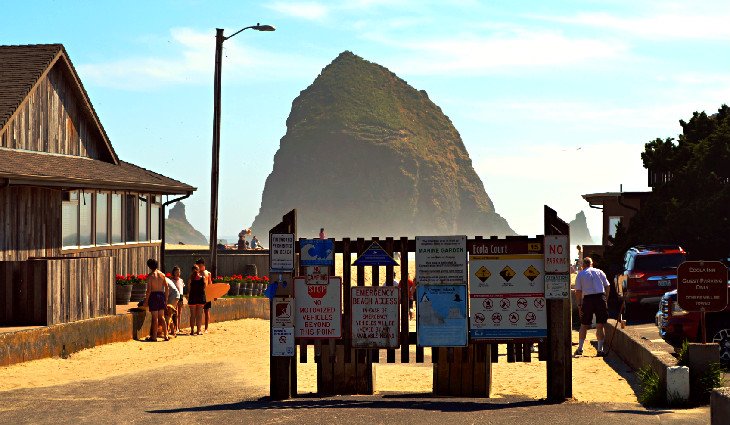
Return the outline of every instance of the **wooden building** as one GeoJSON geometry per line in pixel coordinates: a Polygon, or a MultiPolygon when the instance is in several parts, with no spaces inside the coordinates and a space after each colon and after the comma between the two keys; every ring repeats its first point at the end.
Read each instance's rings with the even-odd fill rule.
{"type": "Polygon", "coordinates": [[[114,313],[114,278],[115,274],[146,273],[147,258],[160,258],[164,229],[163,195],[189,196],[196,188],[119,159],[63,46],[52,45],[0,46],[0,324],[52,324],[114,313]]]}
{"type": "Polygon", "coordinates": [[[587,194],[581,196],[589,203],[590,207],[602,210],[602,226],[601,245],[587,245],[583,247],[583,252],[584,256],[603,256],[605,251],[605,247],[609,246],[619,227],[626,230],[635,214],[639,212],[644,202],[651,192],[610,192],[587,194]]]}

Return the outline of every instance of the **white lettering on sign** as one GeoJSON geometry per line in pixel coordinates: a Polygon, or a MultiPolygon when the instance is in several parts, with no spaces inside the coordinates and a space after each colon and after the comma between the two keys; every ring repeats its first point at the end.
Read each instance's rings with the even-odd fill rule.
{"type": "Polygon", "coordinates": [[[294,281],[295,299],[295,337],[300,338],[341,338],[341,312],[342,286],[340,277],[330,277],[325,284],[311,284],[309,280],[303,277],[295,277],[294,281]]]}
{"type": "Polygon", "coordinates": [[[397,348],[399,344],[399,291],[397,287],[361,287],[351,287],[351,297],[352,313],[351,317],[352,343],[353,347],[366,348],[397,348]]]}
{"type": "Polygon", "coordinates": [[[570,265],[568,251],[568,235],[545,235],[545,242],[544,268],[546,273],[569,273],[569,269],[570,265]]]}

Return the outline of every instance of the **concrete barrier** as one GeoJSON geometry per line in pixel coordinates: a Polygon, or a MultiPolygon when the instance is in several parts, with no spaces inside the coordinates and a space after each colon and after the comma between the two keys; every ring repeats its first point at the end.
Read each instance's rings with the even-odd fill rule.
{"type": "Polygon", "coordinates": [[[730,420],[730,387],[725,387],[721,388],[717,388],[712,391],[710,399],[711,425],[727,425],[730,420]]]}
{"type": "MultiPolygon", "coordinates": [[[[0,366],[51,357],[64,357],[74,352],[104,344],[144,338],[149,334],[151,316],[145,310],[116,315],[14,332],[0,333],[0,366]]],[[[224,298],[214,301],[211,316],[211,323],[248,318],[269,319],[269,300],[265,298],[224,298]]],[[[181,319],[181,327],[189,326],[189,309],[185,308],[181,319]]]]}

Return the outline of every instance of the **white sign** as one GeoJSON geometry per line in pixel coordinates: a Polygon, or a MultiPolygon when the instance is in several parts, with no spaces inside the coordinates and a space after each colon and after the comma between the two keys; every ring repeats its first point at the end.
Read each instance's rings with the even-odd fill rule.
{"type": "Polygon", "coordinates": [[[307,284],[312,285],[327,285],[329,278],[328,271],[330,267],[324,266],[306,266],[306,276],[307,284]]]}
{"type": "Polygon", "coordinates": [[[448,236],[430,237],[416,236],[416,278],[419,284],[462,284],[467,281],[467,259],[466,236],[448,236]]]}
{"type": "Polygon", "coordinates": [[[341,337],[341,311],[342,289],[341,277],[330,277],[326,284],[310,284],[305,277],[295,277],[294,281],[295,299],[295,334],[296,338],[316,339],[341,337]]]}
{"type": "Polygon", "coordinates": [[[544,237],[545,251],[544,263],[545,272],[550,273],[569,273],[570,262],[569,259],[569,254],[568,235],[547,235],[544,237]]]}
{"type": "Polygon", "coordinates": [[[290,327],[280,328],[274,326],[271,330],[271,356],[275,357],[290,356],[295,356],[295,346],[294,329],[290,327]]]}
{"type": "Polygon", "coordinates": [[[294,307],[293,298],[275,298],[273,302],[274,309],[274,313],[272,327],[277,328],[289,327],[294,328],[294,307]]]}
{"type": "Polygon", "coordinates": [[[352,346],[360,348],[399,348],[399,288],[391,286],[380,287],[364,286],[356,286],[351,288],[352,321],[351,325],[352,335],[352,346]]]}
{"type": "Polygon", "coordinates": [[[511,254],[507,255],[470,255],[470,334],[473,339],[534,339],[547,337],[547,321],[544,279],[545,278],[543,256],[539,254],[511,254]]]}
{"type": "Polygon", "coordinates": [[[567,299],[570,292],[570,278],[568,274],[549,274],[545,276],[545,299],[567,299]]]}
{"type": "Polygon", "coordinates": [[[269,254],[270,272],[276,273],[294,272],[295,255],[294,234],[270,234],[269,246],[270,250],[269,254]]]}

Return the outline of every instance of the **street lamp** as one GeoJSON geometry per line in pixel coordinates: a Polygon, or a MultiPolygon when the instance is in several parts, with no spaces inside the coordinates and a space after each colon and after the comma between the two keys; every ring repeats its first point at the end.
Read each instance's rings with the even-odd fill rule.
{"type": "Polygon", "coordinates": [[[231,38],[247,29],[252,29],[258,31],[275,31],[274,27],[270,25],[262,25],[257,23],[256,25],[245,27],[227,37],[223,35],[224,29],[216,28],[215,70],[214,68],[214,104],[212,158],[211,183],[210,250],[210,272],[215,276],[217,273],[217,239],[219,168],[220,130],[221,104],[221,80],[222,50],[223,42],[231,38]]]}

